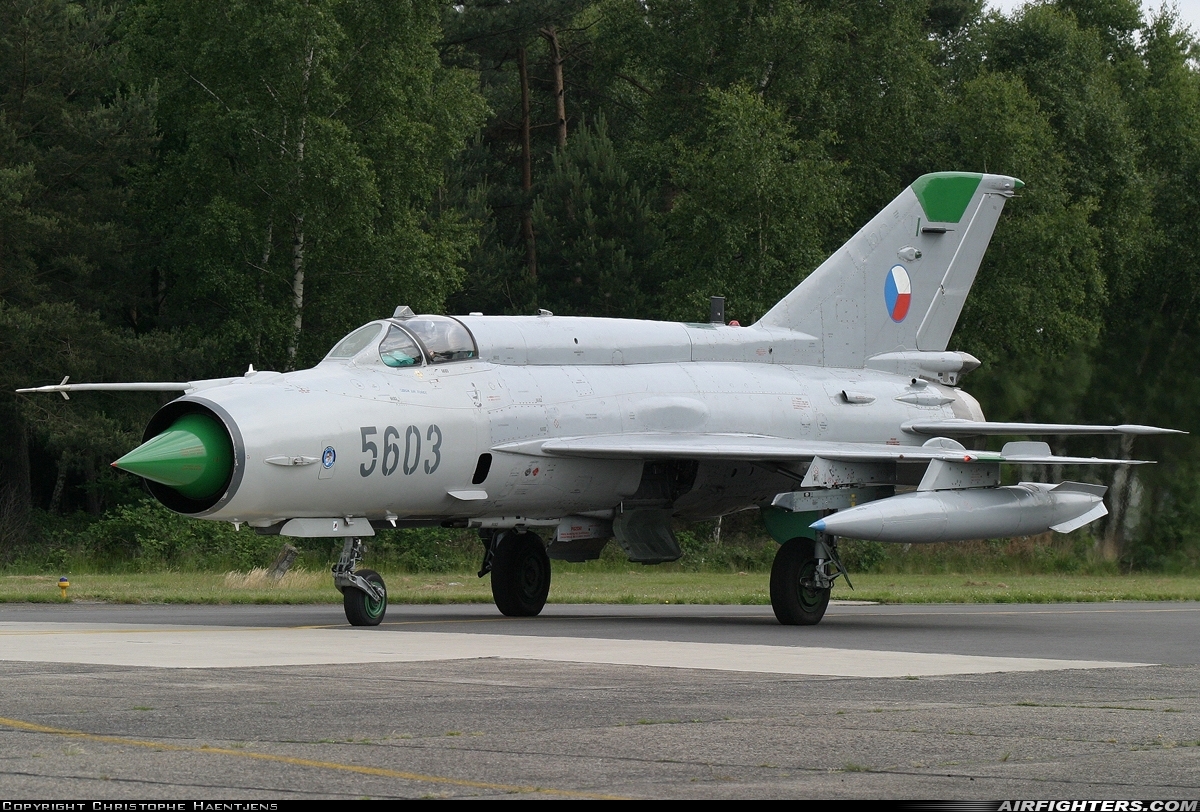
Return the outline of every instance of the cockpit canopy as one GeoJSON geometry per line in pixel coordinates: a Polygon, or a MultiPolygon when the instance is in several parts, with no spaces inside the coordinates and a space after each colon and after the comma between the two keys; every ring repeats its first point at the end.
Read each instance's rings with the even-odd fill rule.
{"type": "Polygon", "coordinates": [[[451,317],[422,315],[403,320],[402,327],[416,337],[423,346],[431,363],[436,363],[472,359],[478,357],[478,351],[473,337],[466,327],[451,317]]]}
{"type": "Polygon", "coordinates": [[[378,322],[374,322],[359,328],[343,338],[329,353],[326,358],[330,360],[335,359],[347,359],[355,356],[376,339],[382,330],[383,325],[378,322]]]}
{"type": "Polygon", "coordinates": [[[396,368],[421,365],[425,363],[441,363],[478,358],[478,350],[471,332],[457,320],[449,317],[432,315],[422,315],[371,323],[359,328],[342,339],[326,357],[326,361],[354,358],[371,346],[384,334],[377,347],[378,357],[387,366],[396,368]]]}
{"type": "Polygon", "coordinates": [[[406,331],[395,325],[390,325],[387,334],[379,346],[379,355],[384,364],[390,367],[401,367],[422,365],[422,353],[414,339],[406,331]]]}

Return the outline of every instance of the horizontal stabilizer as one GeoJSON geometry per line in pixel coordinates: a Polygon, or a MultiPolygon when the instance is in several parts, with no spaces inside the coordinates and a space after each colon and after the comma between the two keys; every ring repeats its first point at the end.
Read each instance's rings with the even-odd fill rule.
{"type": "Polygon", "coordinates": [[[901,427],[904,431],[915,434],[934,436],[964,436],[1043,435],[1106,435],[1110,434],[1133,435],[1159,435],[1188,433],[1180,430],[1133,424],[1109,425],[1091,425],[973,421],[965,419],[948,419],[944,420],[917,420],[906,423],[901,427]]]}

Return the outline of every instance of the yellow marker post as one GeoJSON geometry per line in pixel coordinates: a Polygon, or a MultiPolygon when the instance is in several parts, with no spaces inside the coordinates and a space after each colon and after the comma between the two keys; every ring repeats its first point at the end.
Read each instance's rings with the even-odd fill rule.
{"type": "Polygon", "coordinates": [[[59,577],[58,586],[61,591],[62,598],[64,601],[68,601],[67,592],[70,583],[66,577],[59,577]]]}

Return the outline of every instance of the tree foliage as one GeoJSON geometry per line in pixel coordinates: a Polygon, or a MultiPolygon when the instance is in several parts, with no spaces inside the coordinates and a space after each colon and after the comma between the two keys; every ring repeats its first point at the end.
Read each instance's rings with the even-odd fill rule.
{"type": "Polygon", "coordinates": [[[147,0],[132,7],[127,33],[142,79],[159,85],[159,121],[164,137],[154,176],[147,184],[160,251],[157,260],[166,324],[201,323],[227,337],[223,362],[247,358],[263,365],[289,368],[312,361],[349,325],[375,315],[360,290],[405,291],[419,310],[437,309],[460,280],[459,260],[472,240],[455,212],[432,206],[446,164],[478,124],[484,109],[465,73],[441,67],[435,48],[439,32],[434,3],[344,2],[269,3],[235,2],[216,9],[177,0],[147,0]]]}
{"type": "MultiPolygon", "coordinates": [[[[230,2],[211,7],[177,0],[13,0],[0,9],[0,350],[5,389],[59,379],[195,378],[309,364],[343,332],[402,303],[417,309],[525,313],[544,306],[562,314],[703,319],[709,295],[726,295],[729,315],[746,323],[759,316],[918,174],[945,169],[1007,173],[1027,183],[1002,219],[952,343],[985,361],[967,382],[993,419],[1156,423],[1200,431],[1200,278],[1193,258],[1200,241],[1200,49],[1169,9],[1150,13],[1133,0],[1040,0],[1004,16],[976,0],[897,0],[852,4],[820,0],[570,0],[230,2]]],[[[103,508],[129,499],[101,463],[134,440],[154,399],[77,398],[68,404],[2,395],[4,517],[40,509],[103,508]]],[[[1164,464],[1111,479],[1113,512],[1098,552],[1136,566],[1167,566],[1200,556],[1196,440],[1161,443],[1077,439],[1055,445],[1081,453],[1156,455],[1164,464]]]]}

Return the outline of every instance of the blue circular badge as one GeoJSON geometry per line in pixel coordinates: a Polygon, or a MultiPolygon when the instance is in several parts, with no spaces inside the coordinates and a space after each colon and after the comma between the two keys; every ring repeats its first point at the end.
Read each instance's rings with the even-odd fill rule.
{"type": "Polygon", "coordinates": [[[336,453],[333,447],[326,447],[322,456],[322,464],[325,469],[331,469],[335,463],[336,457],[336,453]]]}

